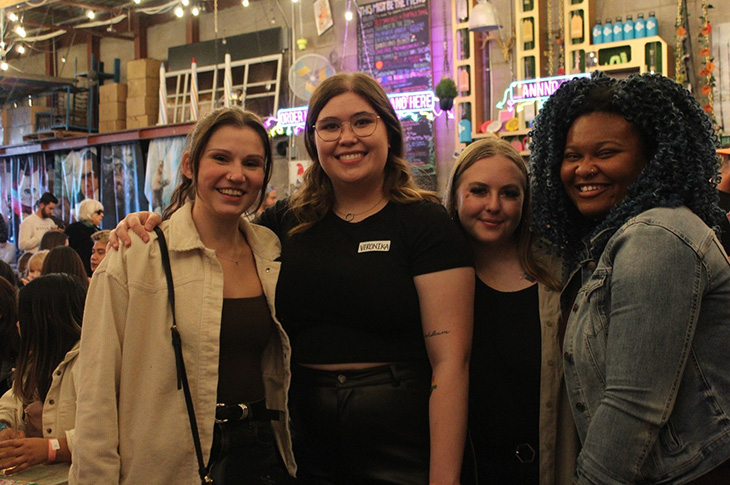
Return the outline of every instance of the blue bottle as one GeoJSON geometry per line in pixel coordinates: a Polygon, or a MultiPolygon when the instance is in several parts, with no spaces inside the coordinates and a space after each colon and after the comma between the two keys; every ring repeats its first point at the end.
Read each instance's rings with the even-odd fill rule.
{"type": "Polygon", "coordinates": [[[646,22],[646,36],[649,37],[658,35],[658,24],[654,12],[650,12],[648,18],[646,22]]]}
{"type": "Polygon", "coordinates": [[[624,40],[623,33],[623,24],[622,19],[621,17],[617,17],[614,24],[613,29],[613,41],[615,42],[624,40]]]}
{"type": "Polygon", "coordinates": [[[466,143],[468,144],[472,142],[471,123],[468,119],[462,119],[459,123],[458,129],[459,131],[459,139],[461,143],[466,143]]]}
{"type": "Polygon", "coordinates": [[[646,24],[643,13],[639,13],[636,20],[634,24],[634,38],[639,39],[637,38],[642,38],[646,36],[646,27],[645,29],[646,24]]]}
{"type": "Polygon", "coordinates": [[[625,22],[624,20],[623,34],[624,40],[631,40],[635,38],[634,33],[634,23],[632,15],[627,15],[625,22]]]}
{"type": "Polygon", "coordinates": [[[606,21],[603,27],[603,43],[606,43],[613,42],[613,27],[612,23],[610,19],[606,19],[606,21]]]}
{"type": "Polygon", "coordinates": [[[603,41],[603,26],[601,25],[601,21],[600,19],[596,19],[596,23],[593,28],[592,30],[593,44],[601,44],[603,41]]]}

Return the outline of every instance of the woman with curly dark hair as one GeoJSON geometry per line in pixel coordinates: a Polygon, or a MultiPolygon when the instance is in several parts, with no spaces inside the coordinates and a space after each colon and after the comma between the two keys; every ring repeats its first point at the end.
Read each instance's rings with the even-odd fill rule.
{"type": "Polygon", "coordinates": [[[730,473],[730,362],[725,355],[730,336],[730,263],[712,228],[722,215],[717,205],[717,140],[708,117],[688,91],[665,76],[643,75],[617,81],[599,73],[565,83],[546,103],[536,119],[532,147],[533,229],[553,244],[564,258],[567,285],[562,295],[565,332],[563,344],[565,381],[582,446],[574,479],[578,483],[725,483],[730,473]]]}

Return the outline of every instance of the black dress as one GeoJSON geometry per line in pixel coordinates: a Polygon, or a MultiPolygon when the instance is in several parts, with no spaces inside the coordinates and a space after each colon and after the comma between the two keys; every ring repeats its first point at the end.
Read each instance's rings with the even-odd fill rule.
{"type": "Polygon", "coordinates": [[[77,221],[67,226],[65,232],[69,239],[69,246],[75,250],[79,255],[83,263],[88,276],[91,276],[90,259],[94,243],[90,236],[101,229],[87,222],[81,221],[77,221]]]}
{"type": "Polygon", "coordinates": [[[477,278],[475,297],[474,328],[470,372],[468,433],[461,483],[466,484],[539,484],[539,416],[541,341],[537,285],[515,292],[499,292],[489,287],[477,278]]]}

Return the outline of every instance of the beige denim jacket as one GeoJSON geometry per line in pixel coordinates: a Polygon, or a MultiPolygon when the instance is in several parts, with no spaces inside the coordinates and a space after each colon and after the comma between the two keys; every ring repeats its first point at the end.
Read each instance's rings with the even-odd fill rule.
{"type": "MultiPolygon", "coordinates": [[[[79,358],[80,376],[75,448],[69,484],[154,484],[199,485],[200,479],[183,391],[177,388],[175,359],[170,333],[172,318],[168,304],[168,292],[156,234],[152,233],[148,245],[133,235],[132,247],[110,252],[94,274],[88,293],[79,358]]],[[[218,380],[219,343],[223,294],[223,273],[213,251],[203,246],[191,217],[192,204],[188,203],[161,225],[167,239],[175,288],[176,314],[205,463],[209,459],[213,432],[218,380]]],[[[296,473],[288,425],[287,394],[290,381],[290,341],[275,318],[277,331],[262,356],[267,408],[283,411],[282,420],[273,423],[278,447],[290,474],[296,473]]],[[[275,260],[280,254],[280,241],[269,229],[248,223],[243,216],[239,224],[253,251],[259,277],[271,311],[274,316],[274,295],[280,264],[275,260]]]]}

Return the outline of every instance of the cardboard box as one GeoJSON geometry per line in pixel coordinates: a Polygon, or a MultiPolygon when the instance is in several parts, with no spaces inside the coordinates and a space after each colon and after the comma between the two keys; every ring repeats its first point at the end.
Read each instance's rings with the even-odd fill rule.
{"type": "Polygon", "coordinates": [[[159,78],[159,73],[161,61],[154,59],[137,59],[139,60],[128,61],[127,66],[127,80],[134,79],[149,77],[155,77],[159,78]]]}
{"type": "Polygon", "coordinates": [[[128,97],[126,101],[126,107],[127,111],[126,116],[129,118],[144,115],[157,115],[159,106],[159,100],[158,96],[143,96],[139,97],[128,97]]]}
{"type": "Polygon", "coordinates": [[[128,91],[126,83],[112,83],[110,84],[104,84],[99,86],[99,99],[100,103],[115,102],[122,102],[126,100],[128,91]]]}
{"type": "Polygon", "coordinates": [[[159,94],[159,76],[155,77],[149,77],[134,79],[130,79],[128,85],[128,96],[131,97],[155,96],[159,94]]]}
{"type": "Polygon", "coordinates": [[[99,124],[99,130],[98,128],[99,133],[103,133],[119,131],[125,130],[127,127],[126,120],[114,120],[112,121],[100,121],[99,124]]]}
{"type": "Polygon", "coordinates": [[[126,102],[124,101],[117,102],[111,102],[101,103],[99,106],[99,121],[110,121],[125,120],[127,115],[126,102]]]}
{"type": "Polygon", "coordinates": [[[156,125],[158,118],[158,114],[156,113],[153,115],[143,115],[126,118],[127,128],[130,129],[134,129],[147,127],[156,125]]]}

